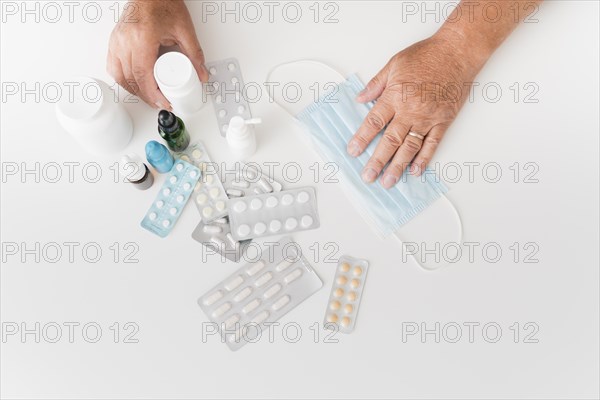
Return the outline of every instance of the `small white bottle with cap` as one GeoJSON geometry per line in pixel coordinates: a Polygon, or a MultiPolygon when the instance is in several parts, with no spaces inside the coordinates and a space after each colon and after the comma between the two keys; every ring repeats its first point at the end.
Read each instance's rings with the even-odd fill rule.
{"type": "Polygon", "coordinates": [[[239,116],[234,116],[229,122],[226,133],[226,140],[232,152],[237,159],[241,160],[251,156],[256,152],[257,143],[256,142],[256,137],[253,126],[248,126],[261,123],[263,121],[259,118],[254,118],[249,120],[245,120],[239,116]]]}
{"type": "Polygon", "coordinates": [[[204,102],[202,85],[195,69],[188,57],[179,52],[174,51],[166,53],[159,57],[154,66],[154,75],[160,89],[163,94],[169,101],[177,114],[190,115],[202,108],[204,102]]]}
{"type": "Polygon", "coordinates": [[[137,155],[133,154],[129,154],[121,156],[120,165],[120,175],[128,182],[132,184],[139,190],[145,190],[153,186],[154,178],[151,172],[145,164],[141,161],[137,155]]]}

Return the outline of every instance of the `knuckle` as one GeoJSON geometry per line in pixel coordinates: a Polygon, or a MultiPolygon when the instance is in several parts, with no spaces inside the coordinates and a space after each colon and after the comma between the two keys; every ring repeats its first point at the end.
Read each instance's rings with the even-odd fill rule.
{"type": "Polygon", "coordinates": [[[386,161],[383,161],[380,157],[376,156],[374,156],[367,162],[366,167],[371,168],[378,172],[382,170],[386,163],[386,161]]]}
{"type": "Polygon", "coordinates": [[[433,146],[436,147],[440,144],[441,139],[437,137],[433,137],[427,137],[426,140],[428,144],[433,146]]]}
{"type": "Polygon", "coordinates": [[[404,141],[404,145],[406,148],[410,153],[414,153],[418,152],[421,148],[421,141],[418,139],[414,138],[410,137],[412,138],[408,138],[404,141]]]}
{"type": "Polygon", "coordinates": [[[370,142],[370,140],[361,133],[357,133],[354,137],[351,143],[358,145],[359,148],[363,149],[367,147],[370,142]]]}
{"type": "Polygon", "coordinates": [[[385,127],[386,123],[386,122],[380,113],[373,111],[371,111],[366,118],[366,122],[369,127],[378,130],[376,131],[380,131],[385,127]]]}
{"type": "Polygon", "coordinates": [[[398,148],[403,142],[403,138],[402,138],[397,130],[388,128],[385,132],[382,139],[387,145],[394,148],[398,148]]]}
{"type": "Polygon", "coordinates": [[[148,74],[148,70],[142,66],[138,65],[134,65],[133,67],[132,65],[132,73],[135,78],[136,76],[136,80],[141,83],[143,81],[147,78],[148,74]]]}

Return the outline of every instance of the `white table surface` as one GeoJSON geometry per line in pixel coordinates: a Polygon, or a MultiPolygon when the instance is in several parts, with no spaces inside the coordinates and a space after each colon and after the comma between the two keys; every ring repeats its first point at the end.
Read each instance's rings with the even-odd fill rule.
{"type": "MultiPolygon", "coordinates": [[[[379,397],[544,397],[597,397],[599,369],[598,177],[598,3],[591,1],[554,1],[545,3],[537,14],[538,23],[523,24],[501,47],[478,78],[480,87],[452,126],[434,158],[440,169],[460,165],[463,177],[449,184],[449,197],[462,215],[466,242],[478,243],[473,261],[464,254],[459,261],[433,273],[424,272],[411,257],[404,257],[398,239],[378,240],[337,184],[314,182],[309,167],[321,159],[305,144],[291,118],[263,97],[251,110],[265,120],[258,130],[259,149],[252,161],[298,162],[305,172],[298,183],[283,182],[287,188],[313,184],[318,190],[321,228],[293,235],[311,259],[316,257],[309,247],[321,249],[313,263],[325,286],[281,320],[272,344],[266,339],[232,353],[215,335],[202,342],[202,323],[207,321],[195,300],[239,266],[213,257],[202,263],[202,247],[189,236],[198,221],[197,210],[190,203],[169,238],[159,239],[138,226],[159,185],[143,193],[125,184],[115,184],[110,166],[116,159],[86,155],[55,121],[53,104],[45,98],[9,96],[1,102],[1,151],[3,171],[16,163],[21,168],[48,168],[58,162],[64,175],[57,184],[33,175],[10,175],[3,178],[1,228],[3,247],[16,243],[20,250],[57,242],[65,253],[56,264],[43,257],[12,255],[4,247],[1,274],[1,316],[4,334],[12,327],[33,329],[40,322],[41,340],[36,343],[34,334],[5,336],[1,346],[1,395],[7,398],[72,398],[321,397],[344,398],[379,397]],[[345,253],[370,260],[371,268],[355,332],[335,337],[339,343],[325,343],[322,328],[316,344],[312,324],[321,324],[335,268],[325,257],[333,249],[333,259],[345,253]],[[437,344],[434,335],[401,337],[412,322],[432,330],[438,322],[442,336],[437,344]],[[101,165],[102,177],[96,184],[84,181],[80,167],[95,162],[101,165]],[[496,184],[485,181],[481,167],[487,163],[498,163],[503,176],[496,184]],[[282,325],[293,322],[303,329],[298,343],[288,343],[282,335],[282,325]],[[99,263],[85,262],[80,249],[89,242],[103,249],[99,263]],[[81,329],[87,322],[102,327],[102,336],[96,344],[88,342],[81,329]],[[499,262],[485,261],[480,248],[494,242],[503,252],[499,262]],[[496,103],[484,99],[480,88],[489,83],[502,88],[502,96],[496,103]],[[136,244],[138,263],[124,263],[125,244],[136,244]],[[525,162],[537,166],[536,183],[525,183],[525,162]],[[524,103],[527,82],[537,85],[536,103],[524,103]],[[140,329],[133,337],[139,343],[124,343],[127,321],[140,329]],[[466,176],[468,162],[480,162],[472,183],[466,176]],[[80,162],[70,183],[65,162],[80,162]],[[51,344],[54,323],[62,326],[62,338],[51,344]],[[79,243],[71,263],[65,242],[79,243]],[[478,323],[471,344],[465,323],[478,323]],[[462,327],[462,337],[452,344],[455,323],[462,327]],[[535,248],[537,263],[524,263],[526,255],[535,248]],[[70,344],[66,323],[78,323],[70,344]],[[503,330],[496,344],[485,341],[495,336],[494,325],[503,330]],[[521,91],[517,103],[510,88],[516,81],[521,91]],[[521,173],[515,184],[512,164],[519,163],[521,173]],[[121,250],[115,263],[112,247],[115,242],[121,250]],[[520,250],[515,263],[512,245],[517,241],[520,250]],[[114,323],[120,323],[117,344],[114,339],[114,323]],[[491,324],[486,337],[481,327],[491,324]],[[520,334],[515,344],[515,322],[520,334]]],[[[247,82],[263,82],[271,66],[301,57],[325,61],[347,74],[355,72],[366,82],[395,52],[433,33],[439,24],[432,17],[409,16],[402,22],[403,3],[392,1],[338,1],[337,24],[314,23],[309,3],[302,3],[303,16],[298,24],[287,23],[276,10],[275,22],[221,22],[215,16],[202,23],[201,2],[188,3],[208,61],[237,56],[247,82]]],[[[1,35],[1,80],[31,87],[68,80],[69,75],[88,74],[113,83],[104,68],[115,2],[98,2],[103,14],[96,24],[83,20],[80,2],[71,24],[66,13],[58,23],[4,14],[1,35]]],[[[443,246],[457,240],[456,219],[445,202],[438,202],[399,233],[405,241],[443,246]]],[[[186,121],[194,139],[203,139],[216,161],[229,160],[228,149],[218,133],[211,105],[186,121]]],[[[135,122],[134,138],[126,150],[142,154],[146,141],[156,139],[155,112],[142,103],[125,105],[135,122]]],[[[283,181],[281,167],[274,176],[283,181]]]]}

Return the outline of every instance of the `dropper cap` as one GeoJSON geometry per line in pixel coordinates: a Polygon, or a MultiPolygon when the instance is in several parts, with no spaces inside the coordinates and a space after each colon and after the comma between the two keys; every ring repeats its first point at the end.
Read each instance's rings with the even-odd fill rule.
{"type": "Polygon", "coordinates": [[[148,160],[159,160],[163,158],[166,154],[167,150],[165,146],[155,141],[150,141],[146,144],[145,149],[148,160]]]}
{"type": "Polygon", "coordinates": [[[179,128],[179,123],[177,117],[173,113],[166,110],[160,110],[158,117],[158,121],[159,129],[166,133],[171,133],[177,131],[179,128]]]}
{"type": "Polygon", "coordinates": [[[230,120],[226,134],[227,137],[231,139],[243,138],[249,134],[248,125],[253,125],[262,123],[262,118],[256,118],[245,120],[239,116],[233,116],[230,120]]]}

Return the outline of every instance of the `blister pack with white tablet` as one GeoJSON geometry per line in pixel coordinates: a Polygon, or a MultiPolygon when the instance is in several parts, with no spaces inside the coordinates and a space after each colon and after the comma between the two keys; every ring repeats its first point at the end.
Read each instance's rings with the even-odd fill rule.
{"type": "Polygon", "coordinates": [[[251,119],[252,117],[248,101],[244,96],[244,84],[241,71],[238,60],[234,58],[230,58],[222,60],[208,63],[206,65],[209,72],[209,82],[206,89],[206,93],[211,97],[217,119],[220,132],[223,137],[226,134],[229,122],[233,116],[239,116],[246,120],[251,119]]]}
{"type": "Polygon", "coordinates": [[[347,256],[342,256],[339,260],[328,304],[324,321],[324,327],[331,329],[335,328],[343,333],[351,333],[354,329],[369,266],[368,261],[347,256]]]}
{"type": "Polygon", "coordinates": [[[212,162],[203,143],[198,142],[188,147],[184,152],[175,154],[180,159],[191,163],[197,166],[202,172],[202,177],[194,189],[193,199],[200,213],[202,221],[207,223],[227,215],[227,203],[228,199],[218,173],[218,168],[217,164],[212,162]]]}
{"type": "Polygon", "coordinates": [[[229,218],[233,237],[238,240],[242,240],[280,234],[288,234],[293,232],[318,228],[320,224],[317,206],[316,193],[313,187],[304,187],[296,189],[259,195],[231,199],[229,204],[230,210],[229,218]]]}
{"type": "Polygon", "coordinates": [[[203,311],[211,321],[217,324],[222,339],[233,350],[237,350],[245,344],[259,338],[270,323],[275,322],[322,287],[322,281],[302,254],[301,248],[290,237],[286,237],[262,252],[260,260],[245,265],[201,297],[198,302],[203,311]]]}
{"type": "Polygon", "coordinates": [[[263,172],[257,164],[249,164],[236,162],[234,171],[221,170],[221,179],[227,195],[231,198],[241,197],[267,193],[278,192],[282,190],[281,184],[273,179],[267,174],[263,172]]]}
{"type": "Polygon", "coordinates": [[[192,233],[192,238],[205,246],[215,251],[230,260],[238,263],[251,240],[239,241],[235,240],[230,231],[230,226],[227,216],[208,223],[200,222],[192,233]]]}
{"type": "Polygon", "coordinates": [[[162,187],[141,223],[142,227],[163,238],[167,236],[173,228],[201,176],[200,170],[197,167],[179,159],[175,163],[162,187]]]}

